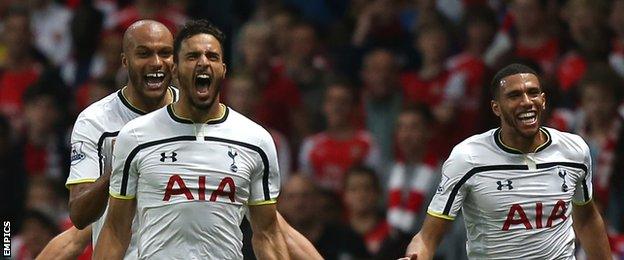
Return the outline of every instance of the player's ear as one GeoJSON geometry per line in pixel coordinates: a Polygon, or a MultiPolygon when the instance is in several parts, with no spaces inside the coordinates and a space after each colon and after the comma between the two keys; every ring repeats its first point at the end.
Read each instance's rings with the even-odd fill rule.
{"type": "Polygon", "coordinates": [[[125,55],[126,54],[122,52],[120,56],[121,56],[121,59],[123,67],[127,68],[128,67],[127,64],[127,59],[125,55]]]}
{"type": "Polygon", "coordinates": [[[491,100],[491,108],[494,114],[498,117],[500,117],[501,114],[500,107],[497,101],[493,100],[491,100]]]}
{"type": "Polygon", "coordinates": [[[174,62],[172,65],[172,70],[171,68],[172,73],[172,77],[173,79],[177,79],[178,77],[178,72],[177,63],[174,62]]]}
{"type": "Polygon", "coordinates": [[[223,67],[223,78],[224,80],[227,72],[227,67],[225,63],[222,63],[223,67]]]}
{"type": "Polygon", "coordinates": [[[545,110],[546,108],[546,100],[545,93],[542,92],[541,94],[542,98],[542,109],[545,110]]]}

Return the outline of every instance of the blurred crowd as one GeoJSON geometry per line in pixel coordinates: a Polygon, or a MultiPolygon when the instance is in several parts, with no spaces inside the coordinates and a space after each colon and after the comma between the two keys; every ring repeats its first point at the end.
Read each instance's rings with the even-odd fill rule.
{"type": "MultiPolygon", "coordinates": [[[[624,111],[624,0],[185,0],[33,0],[21,1],[1,0],[0,11],[0,191],[2,220],[12,220],[14,259],[28,259],[37,255],[50,239],[70,226],[67,210],[67,191],[64,186],[69,166],[69,134],[76,116],[87,106],[124,86],[128,76],[120,60],[121,40],[125,28],[138,19],[150,18],[162,22],[174,32],[189,19],[208,18],[228,35],[224,49],[228,72],[221,101],[269,129],[276,143],[282,177],[282,188],[278,207],[283,216],[329,259],[356,258],[392,259],[400,256],[422,223],[426,209],[440,179],[440,167],[454,145],[469,136],[499,125],[490,108],[489,84],[494,71],[514,61],[528,65],[540,73],[547,100],[545,125],[581,135],[590,146],[593,162],[594,197],[607,224],[613,252],[624,257],[624,111]]],[[[438,253],[440,259],[465,259],[463,220],[458,218],[438,253]]]]}

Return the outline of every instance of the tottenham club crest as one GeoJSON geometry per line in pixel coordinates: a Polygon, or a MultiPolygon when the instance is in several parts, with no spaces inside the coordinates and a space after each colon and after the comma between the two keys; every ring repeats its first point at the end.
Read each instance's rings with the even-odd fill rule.
{"type": "Polygon", "coordinates": [[[559,170],[558,174],[560,178],[564,179],[563,180],[563,184],[562,182],[561,188],[563,192],[567,192],[569,188],[566,183],[566,181],[565,177],[567,174],[568,173],[564,170],[559,170]]]}
{"type": "Polygon", "coordinates": [[[237,172],[238,168],[236,165],[235,158],[238,155],[236,151],[234,151],[230,146],[230,150],[228,151],[228,155],[232,160],[232,162],[230,166],[230,170],[233,172],[237,172]]]}

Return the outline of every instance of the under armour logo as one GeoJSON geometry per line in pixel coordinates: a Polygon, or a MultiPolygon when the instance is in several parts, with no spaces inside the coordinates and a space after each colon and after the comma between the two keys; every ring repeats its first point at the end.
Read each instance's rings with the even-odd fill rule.
{"type": "Polygon", "coordinates": [[[495,182],[498,184],[497,190],[499,190],[499,191],[503,189],[503,187],[507,187],[508,191],[509,190],[513,189],[512,182],[511,180],[505,180],[506,183],[501,182],[503,181],[499,181],[495,182]]]}
{"type": "Polygon", "coordinates": [[[230,170],[233,172],[237,172],[237,166],[235,164],[235,157],[238,155],[237,152],[232,152],[234,151],[230,149],[230,151],[228,151],[228,155],[232,160],[232,162],[230,166],[230,170]]]}
{"type": "Polygon", "coordinates": [[[561,188],[563,192],[567,192],[568,190],[568,186],[567,186],[565,177],[567,174],[567,172],[565,170],[561,171],[561,169],[558,173],[559,177],[563,179],[563,183],[561,187],[561,188]]]}
{"type": "Polygon", "coordinates": [[[171,162],[175,162],[178,160],[176,159],[177,153],[172,151],[170,156],[167,156],[165,152],[164,152],[160,154],[161,156],[160,161],[165,163],[166,159],[171,159],[171,162]]]}

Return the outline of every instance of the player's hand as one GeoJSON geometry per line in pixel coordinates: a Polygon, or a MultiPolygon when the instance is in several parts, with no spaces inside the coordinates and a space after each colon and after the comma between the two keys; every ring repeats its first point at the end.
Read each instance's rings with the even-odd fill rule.
{"type": "Polygon", "coordinates": [[[406,249],[405,257],[404,258],[400,258],[400,260],[414,260],[418,259],[423,260],[423,259],[430,260],[433,258],[433,254],[432,254],[430,249],[427,248],[419,235],[416,235],[409,244],[406,249]]]}

